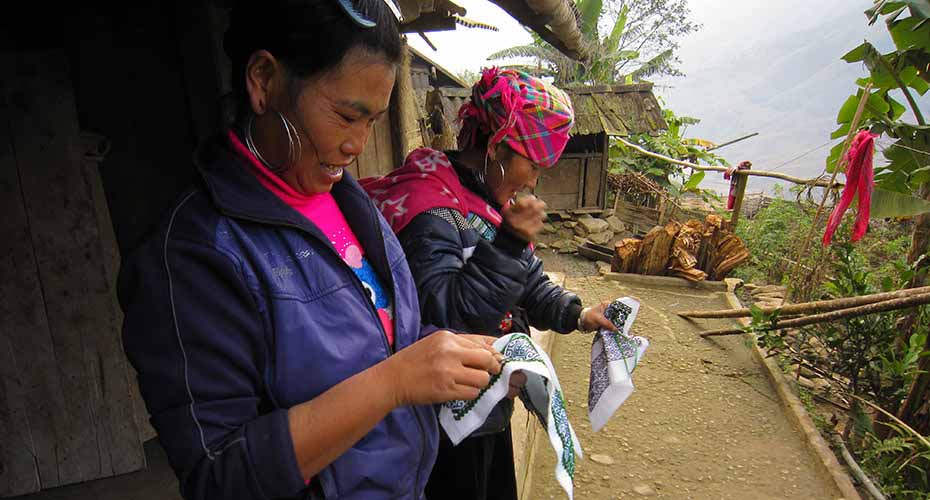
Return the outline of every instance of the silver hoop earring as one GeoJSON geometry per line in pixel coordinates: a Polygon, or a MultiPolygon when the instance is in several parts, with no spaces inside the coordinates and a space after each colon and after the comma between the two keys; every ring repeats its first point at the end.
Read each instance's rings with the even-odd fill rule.
{"type": "Polygon", "coordinates": [[[486,186],[486,175],[488,164],[488,157],[486,154],[485,158],[484,167],[483,171],[477,172],[475,174],[476,178],[477,177],[481,184],[486,186]]]}
{"type": "Polygon", "coordinates": [[[272,170],[275,170],[263,156],[258,149],[254,141],[252,131],[255,114],[250,114],[246,127],[245,141],[248,149],[263,165],[272,170]]]}
{"type": "Polygon", "coordinates": [[[246,128],[246,145],[250,152],[258,159],[270,170],[275,173],[279,174],[286,171],[300,160],[302,151],[302,146],[299,135],[294,125],[279,111],[275,110],[283,126],[288,139],[288,161],[283,165],[279,166],[273,165],[267,160],[263,156],[258,149],[253,137],[252,132],[255,114],[250,115],[246,128]]]}
{"type": "MultiPolygon", "coordinates": [[[[489,156],[485,155],[485,162],[483,171],[476,173],[476,176],[481,183],[488,187],[486,179],[487,179],[487,175],[488,161],[489,156]]],[[[500,170],[501,176],[501,181],[503,181],[505,174],[504,168],[502,162],[498,160],[498,166],[500,170]]]]}
{"type": "Polygon", "coordinates": [[[299,134],[295,126],[279,111],[275,110],[279,117],[283,125],[288,136],[289,146],[289,151],[288,158],[289,162],[288,167],[296,164],[300,161],[302,153],[302,146],[299,134]]]}

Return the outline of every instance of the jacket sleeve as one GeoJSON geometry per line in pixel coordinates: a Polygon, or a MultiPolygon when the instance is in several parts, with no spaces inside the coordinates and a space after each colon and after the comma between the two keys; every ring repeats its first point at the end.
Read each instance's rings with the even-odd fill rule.
{"type": "Polygon", "coordinates": [[[553,283],[544,272],[542,262],[539,258],[534,255],[530,257],[528,276],[525,291],[520,303],[526,311],[531,325],[539,329],[545,330],[552,329],[564,334],[576,330],[578,318],[582,309],[582,303],[578,296],[553,283]]]}
{"type": "Polygon", "coordinates": [[[523,293],[528,263],[520,257],[527,244],[505,231],[499,232],[493,243],[479,238],[474,250],[464,248],[460,231],[448,221],[432,213],[422,213],[414,218],[398,235],[404,250],[417,287],[423,323],[477,333],[491,334],[496,331],[504,314],[513,308],[523,293]],[[466,252],[472,253],[467,259],[466,252]]]}
{"type": "Polygon", "coordinates": [[[297,464],[286,409],[269,407],[262,375],[268,345],[256,302],[242,278],[237,260],[204,243],[164,240],[147,243],[125,265],[120,275],[119,296],[125,315],[123,330],[124,348],[139,377],[140,386],[151,420],[179,480],[182,494],[187,500],[291,498],[306,488],[297,464]]]}

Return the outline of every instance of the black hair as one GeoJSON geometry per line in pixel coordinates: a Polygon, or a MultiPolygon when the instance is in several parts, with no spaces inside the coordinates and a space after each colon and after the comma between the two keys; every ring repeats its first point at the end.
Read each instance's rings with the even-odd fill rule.
{"type": "Polygon", "coordinates": [[[377,25],[370,28],[364,28],[355,23],[339,5],[337,0],[240,0],[232,10],[229,27],[224,37],[224,48],[231,61],[233,93],[238,104],[244,103],[247,98],[244,74],[249,57],[257,50],[267,50],[284,65],[290,76],[304,79],[321,75],[337,67],[351,49],[360,48],[383,57],[386,63],[398,65],[402,56],[402,43],[396,18],[384,0],[349,0],[356,11],[377,25]]]}

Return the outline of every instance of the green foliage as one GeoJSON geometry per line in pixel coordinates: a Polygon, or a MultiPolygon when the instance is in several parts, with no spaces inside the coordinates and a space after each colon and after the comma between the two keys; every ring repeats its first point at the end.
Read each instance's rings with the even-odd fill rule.
{"type": "Polygon", "coordinates": [[[699,26],[689,21],[686,0],[606,0],[575,0],[584,39],[591,49],[592,55],[587,62],[574,61],[537,37],[532,44],[508,48],[491,55],[488,59],[529,58],[535,60],[535,64],[520,64],[518,68],[536,75],[552,77],[557,85],[630,83],[657,75],[681,75],[676,68],[678,61],[674,54],[677,47],[676,38],[698,30],[699,26]]]}
{"type": "MultiPolygon", "coordinates": [[[[668,190],[674,196],[687,192],[694,192],[702,195],[707,202],[710,195],[699,189],[699,184],[706,177],[704,172],[686,172],[684,167],[664,161],[647,157],[629,149],[620,142],[611,142],[609,166],[611,172],[620,173],[627,171],[634,171],[644,174],[668,190]]],[[[726,160],[706,151],[705,148],[684,138],[684,133],[688,126],[700,122],[696,118],[676,115],[670,110],[664,109],[662,113],[669,128],[658,135],[638,134],[630,136],[627,140],[648,150],[668,157],[712,165],[727,165],[726,160]]]]}
{"type": "Polygon", "coordinates": [[[746,330],[757,334],[757,341],[760,346],[770,350],[781,350],[787,347],[785,337],[776,330],[777,329],[780,311],[776,310],[769,313],[765,312],[754,304],[750,305],[751,322],[746,330]]]}
{"type": "Polygon", "coordinates": [[[785,256],[795,256],[794,244],[801,238],[805,237],[810,229],[812,215],[804,210],[798,202],[782,199],[782,188],[779,184],[776,188],[776,195],[771,204],[761,210],[750,220],[737,226],[736,233],[746,245],[751,255],[750,261],[735,270],[735,276],[749,283],[783,284],[792,269],[792,264],[785,256]]]}
{"type": "Polygon", "coordinates": [[[479,80],[481,76],[479,72],[469,69],[465,69],[457,72],[457,76],[461,78],[464,81],[470,84],[473,84],[479,80]]]}
{"type": "Polygon", "coordinates": [[[825,417],[819,412],[818,412],[813,400],[813,396],[810,390],[804,387],[798,387],[799,398],[818,429],[823,433],[831,433],[832,427],[825,417]]]}
{"type": "Polygon", "coordinates": [[[861,465],[868,475],[881,486],[882,491],[890,498],[909,500],[925,500],[930,497],[930,479],[927,474],[930,469],[930,448],[896,424],[889,424],[896,435],[881,440],[873,433],[864,434],[865,438],[862,446],[861,465]]]}
{"type": "MultiPolygon", "coordinates": [[[[902,217],[918,215],[926,212],[930,212],[930,201],[915,197],[911,195],[879,188],[873,190],[872,196],[870,217],[874,219],[880,219],[892,217],[902,217]]],[[[925,167],[929,175],[930,173],[930,167],[925,167]]]]}
{"type": "MultiPolygon", "coordinates": [[[[776,194],[769,205],[762,209],[744,224],[738,225],[736,233],[746,245],[751,255],[750,261],[735,270],[735,276],[751,283],[766,284],[785,284],[789,274],[794,268],[794,261],[788,261],[786,256],[794,257],[797,253],[796,244],[809,233],[814,207],[805,207],[794,200],[783,200],[783,187],[776,185],[776,194]]],[[[910,222],[872,220],[869,231],[854,251],[855,258],[865,267],[872,270],[866,278],[872,288],[886,291],[901,288],[914,273],[907,268],[906,257],[910,242],[910,222]]],[[[822,249],[819,244],[813,244],[808,255],[802,258],[802,264],[809,265],[823,260],[822,249]]],[[[849,234],[849,218],[837,232],[835,238],[841,241],[849,234]]],[[[828,291],[822,286],[819,290],[813,290],[813,297],[819,297],[828,291]]]]}
{"type": "MultiPolygon", "coordinates": [[[[857,80],[858,91],[846,99],[836,116],[839,128],[830,135],[833,139],[847,136],[859,102],[863,96],[867,86],[871,85],[860,125],[895,142],[883,152],[888,164],[876,169],[875,177],[877,195],[873,203],[878,209],[871,214],[873,218],[911,215],[930,211],[930,205],[892,194],[899,193],[909,196],[930,179],[930,128],[912,95],[925,95],[930,87],[930,1],[925,0],[888,1],[876,0],[874,6],[866,12],[870,24],[884,16],[887,29],[895,44],[895,50],[883,55],[867,40],[841,57],[849,63],[862,63],[870,74],[857,80]],[[905,97],[906,103],[899,102],[892,93],[899,93],[905,97]]],[[[840,143],[831,150],[827,160],[827,170],[831,172],[838,168],[845,168],[839,157],[844,144],[840,143]]]]}
{"type": "MultiPolygon", "coordinates": [[[[917,373],[917,364],[926,336],[928,322],[925,314],[918,323],[918,328],[910,341],[908,348],[901,353],[894,347],[898,334],[897,322],[907,311],[892,311],[810,326],[803,329],[805,334],[816,340],[816,345],[822,346],[821,352],[802,349],[801,355],[810,363],[824,363],[829,371],[848,381],[844,391],[856,395],[867,395],[880,406],[894,408],[898,406],[917,373]]],[[[830,297],[853,297],[879,292],[869,270],[866,258],[849,243],[842,243],[831,246],[834,278],[825,286],[830,297]]]]}

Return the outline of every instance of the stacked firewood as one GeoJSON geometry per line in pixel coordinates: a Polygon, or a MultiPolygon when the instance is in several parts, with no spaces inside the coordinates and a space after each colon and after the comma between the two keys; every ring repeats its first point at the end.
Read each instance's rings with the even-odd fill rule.
{"type": "Polygon", "coordinates": [[[712,280],[722,280],[736,267],[750,258],[748,250],[741,240],[729,230],[719,216],[710,213],[703,222],[692,219],[683,224],[673,220],[664,226],[656,226],[641,239],[629,238],[616,242],[612,264],[612,271],[617,272],[653,275],[666,275],[680,277],[693,281],[712,280]]]}

